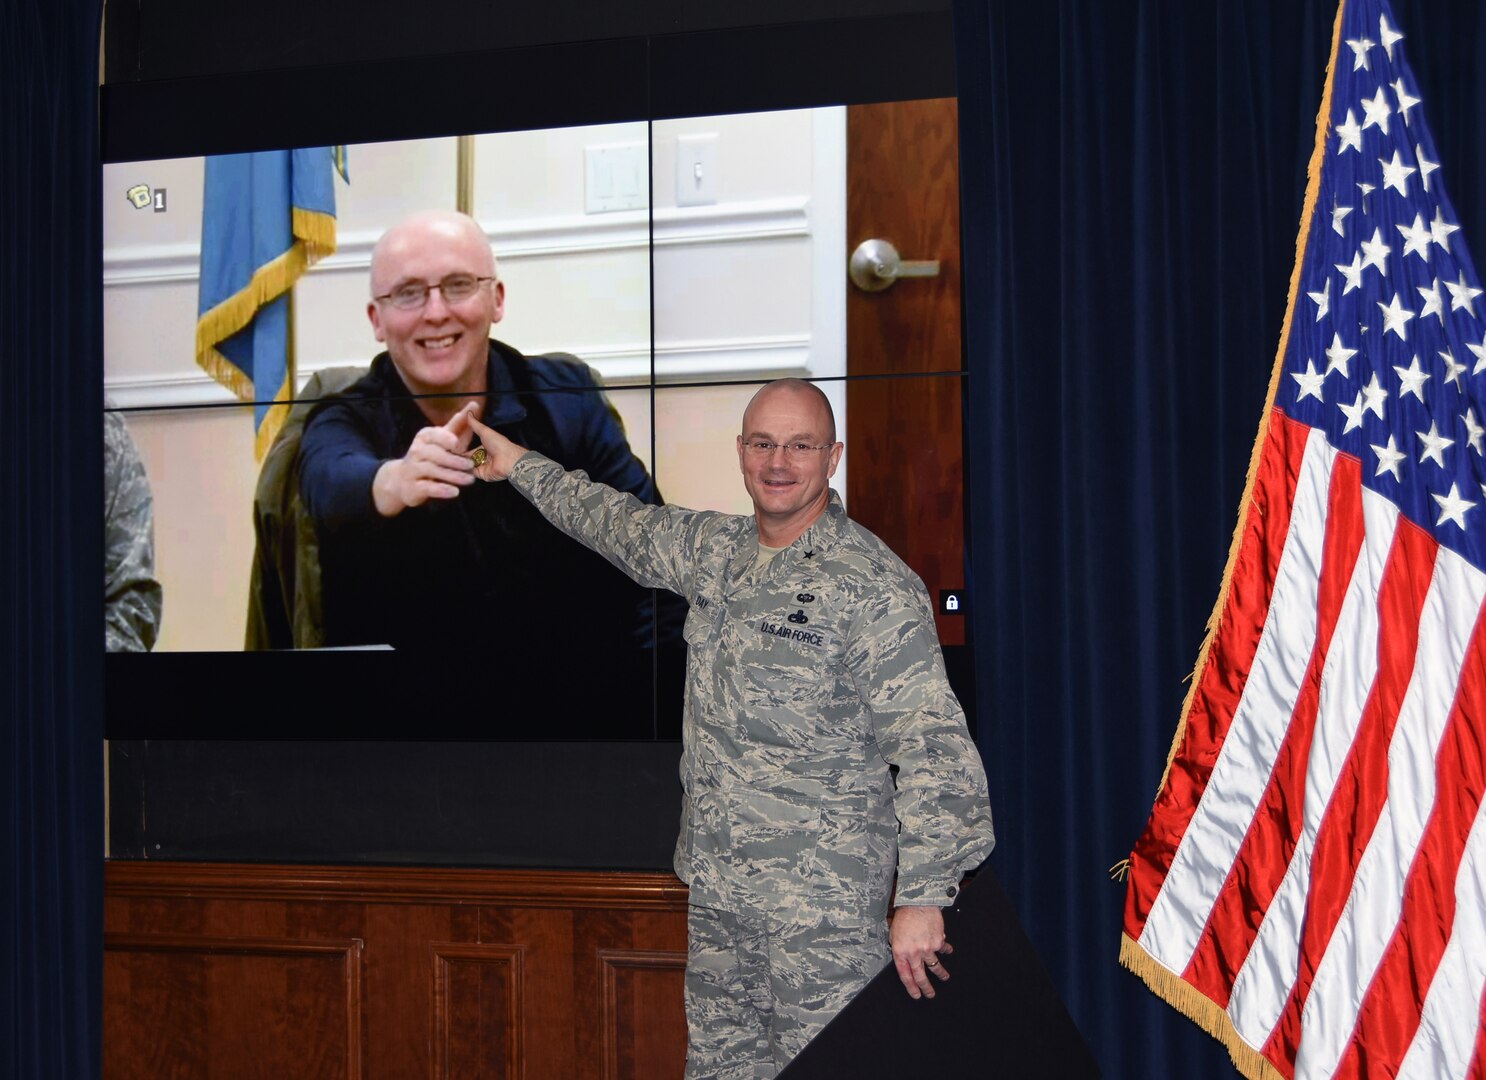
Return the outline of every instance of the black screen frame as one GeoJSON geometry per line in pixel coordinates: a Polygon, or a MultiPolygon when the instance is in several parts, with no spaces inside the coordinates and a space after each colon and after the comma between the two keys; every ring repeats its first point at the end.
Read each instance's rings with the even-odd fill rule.
{"type": "Polygon", "coordinates": [[[111,163],[262,150],[687,117],[956,96],[952,21],[947,11],[546,45],[136,82],[108,82],[100,88],[101,161],[111,163]]]}
{"type": "MultiPolygon", "coordinates": [[[[101,159],[104,164],[292,147],[407,139],[868,103],[955,96],[953,26],[947,9],[617,38],[156,79],[110,81],[100,88],[101,159]]],[[[314,670],[297,654],[256,654],[250,679],[265,692],[222,696],[220,686],[245,674],[246,663],[222,652],[106,656],[105,735],[112,740],[190,739],[593,740],[677,741],[684,654],[673,650],[655,658],[651,674],[652,721],[648,729],[614,730],[597,689],[585,708],[544,709],[540,688],[528,690],[517,704],[529,721],[513,728],[489,722],[489,686],[448,672],[435,723],[405,723],[405,717],[428,713],[426,702],[409,677],[419,658],[350,652],[321,658],[314,670]]],[[[945,649],[953,685],[970,711],[974,697],[969,645],[945,649]]],[[[126,73],[130,27],[110,34],[108,70],[126,73]]]]}

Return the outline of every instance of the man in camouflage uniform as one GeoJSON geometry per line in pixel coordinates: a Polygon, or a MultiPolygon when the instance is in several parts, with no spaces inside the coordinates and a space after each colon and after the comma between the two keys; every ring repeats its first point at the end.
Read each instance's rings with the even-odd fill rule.
{"type": "Polygon", "coordinates": [[[113,412],[104,412],[105,631],[106,651],[146,651],[154,647],[163,605],[161,587],[154,577],[152,495],[143,463],[122,417],[113,412]]]}
{"type": "Polygon", "coordinates": [[[643,585],[670,589],[691,602],[684,634],[689,648],[681,776],[686,798],[674,869],[690,888],[686,1006],[689,1030],[687,1079],[773,1077],[891,957],[911,997],[935,996],[929,973],[947,979],[942,907],[953,903],[962,875],[983,861],[993,842],[985,773],[945,674],[926,592],[920,580],[877,538],[851,521],[827,484],[841,457],[829,404],[817,387],[799,380],[781,380],[760,390],[745,412],[737,453],[755,513],[750,517],[645,505],[518,447],[475,421],[486,456],[473,470],[481,480],[509,479],[553,524],[603,554],[643,585]],[[889,939],[886,915],[896,867],[896,906],[889,939]]]}

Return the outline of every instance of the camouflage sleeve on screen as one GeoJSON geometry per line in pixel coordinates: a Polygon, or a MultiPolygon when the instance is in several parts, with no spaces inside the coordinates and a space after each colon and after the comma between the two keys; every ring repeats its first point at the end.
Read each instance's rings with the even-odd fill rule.
{"type": "Polygon", "coordinates": [[[109,651],[147,651],[155,644],[162,610],[162,590],[154,575],[152,496],[144,466],[123,419],[117,413],[105,413],[104,506],[105,648],[109,651]]]}
{"type": "Polygon", "coordinates": [[[692,595],[694,571],[692,554],[697,548],[698,538],[708,521],[723,515],[641,503],[634,495],[591,481],[583,470],[565,472],[559,464],[533,451],[520,458],[509,480],[558,529],[599,553],[642,586],[664,588],[685,597],[692,595]]]}
{"type": "Polygon", "coordinates": [[[961,876],[981,863],[993,848],[994,837],[985,771],[960,706],[948,683],[927,594],[918,579],[905,570],[902,575],[885,575],[858,610],[845,660],[872,717],[876,738],[884,759],[898,768],[894,806],[899,823],[897,905],[947,905],[954,903],[961,876]]]}

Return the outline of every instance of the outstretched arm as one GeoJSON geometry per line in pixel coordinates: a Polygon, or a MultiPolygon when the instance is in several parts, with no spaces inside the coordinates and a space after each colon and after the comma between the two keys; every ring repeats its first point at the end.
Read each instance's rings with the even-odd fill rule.
{"type": "Polygon", "coordinates": [[[695,554],[702,532],[720,515],[642,503],[635,495],[590,480],[582,470],[566,472],[557,463],[530,452],[475,419],[470,422],[481,443],[474,456],[483,459],[473,466],[477,478],[493,481],[509,479],[520,462],[522,470],[513,485],[558,529],[602,555],[640,585],[663,588],[684,597],[691,596],[695,554]]]}
{"type": "Polygon", "coordinates": [[[483,481],[504,481],[508,478],[517,461],[528,451],[495,430],[482,423],[476,416],[478,406],[472,403],[454,417],[451,423],[463,417],[467,418],[468,427],[475,432],[481,444],[473,459],[473,475],[483,481]],[[483,459],[480,454],[480,449],[484,451],[483,459]]]}

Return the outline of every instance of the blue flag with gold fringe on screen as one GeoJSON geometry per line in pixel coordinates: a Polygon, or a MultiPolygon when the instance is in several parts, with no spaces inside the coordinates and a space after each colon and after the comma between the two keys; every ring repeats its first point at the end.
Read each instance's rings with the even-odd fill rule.
{"type": "Polygon", "coordinates": [[[256,455],[261,460],[285,418],[292,395],[291,332],[288,296],[296,280],[317,260],[336,251],[334,172],[346,179],[345,147],[318,147],[305,149],[212,156],[206,159],[196,354],[198,364],[240,400],[255,402],[256,455]]]}

